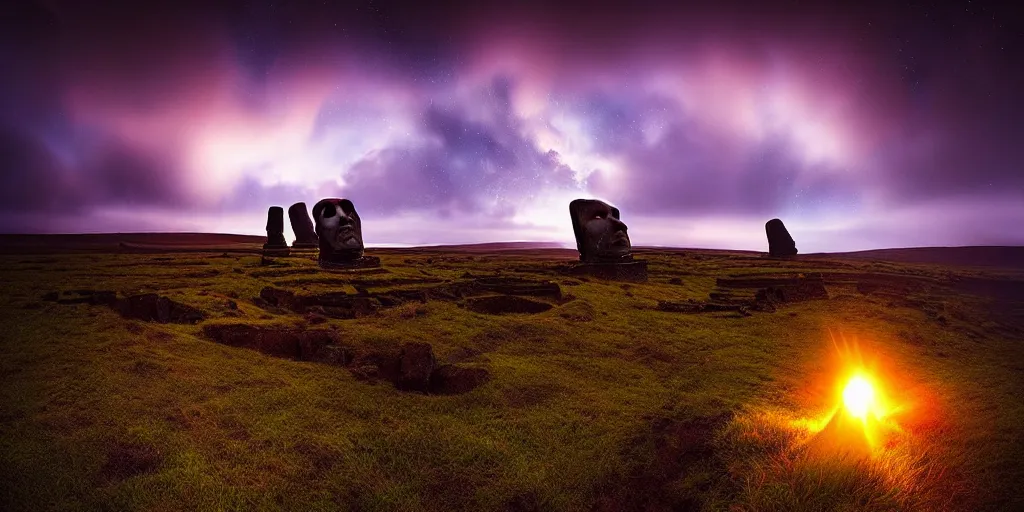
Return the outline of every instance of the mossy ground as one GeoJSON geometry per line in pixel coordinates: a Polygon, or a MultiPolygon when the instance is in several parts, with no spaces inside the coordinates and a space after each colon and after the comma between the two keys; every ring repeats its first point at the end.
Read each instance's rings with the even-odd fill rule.
{"type": "Polygon", "coordinates": [[[830,299],[786,305],[774,313],[672,313],[655,310],[658,300],[706,299],[717,278],[737,273],[813,271],[894,272],[947,280],[979,271],[929,265],[811,260],[779,261],[725,253],[639,251],[650,262],[648,283],[627,284],[560,276],[544,270],[566,261],[562,251],[467,253],[421,250],[375,250],[388,272],[373,278],[458,280],[462,275],[513,275],[558,281],[569,301],[541,314],[492,316],[473,313],[451,302],[410,303],[352,320],[329,320],[353,346],[428,341],[440,361],[468,359],[491,368],[491,381],[464,395],[430,396],[357,381],[345,368],[280,359],[202,338],[200,325],[155,324],[123,319],[108,307],[42,301],[46,292],[86,289],[157,293],[204,310],[213,322],[302,323],[302,316],[267,313],[250,300],[268,285],[308,291],[356,289],[319,271],[309,257],[282,258],[280,268],[261,266],[258,254],[86,254],[2,256],[0,315],[0,496],[5,510],[603,510],[688,508],[710,510],[1009,510],[1024,507],[1024,401],[1024,353],[1016,313],[991,299],[952,292],[927,297],[928,308],[860,294],[851,286],[829,286],[830,299]],[[804,458],[802,420],[818,419],[835,405],[831,334],[853,340],[878,362],[906,407],[898,434],[872,462],[804,458]],[[712,429],[709,449],[693,455],[686,446],[687,425],[711,418],[732,418],[712,429]]]}

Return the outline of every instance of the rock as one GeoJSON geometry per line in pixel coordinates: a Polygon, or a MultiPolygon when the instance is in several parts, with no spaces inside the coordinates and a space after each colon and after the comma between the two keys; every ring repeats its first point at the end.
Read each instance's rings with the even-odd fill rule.
{"type": "Polygon", "coordinates": [[[272,306],[287,308],[291,308],[295,301],[295,294],[292,292],[287,290],[271,287],[264,287],[260,292],[260,298],[262,299],[268,304],[272,306]]]}
{"type": "MultiPolygon", "coordinates": [[[[583,263],[564,267],[561,271],[570,275],[579,276],[585,275],[601,279],[619,281],[641,282],[646,282],[648,278],[647,267],[647,261],[632,261],[621,263],[583,263]]],[[[581,277],[581,280],[587,280],[581,277]]]]}
{"type": "Polygon", "coordinates": [[[203,312],[196,308],[179,303],[153,293],[129,296],[112,304],[123,317],[148,321],[153,321],[161,323],[174,323],[193,324],[205,319],[203,312]]]}
{"type": "Polygon", "coordinates": [[[453,364],[447,364],[439,367],[431,374],[429,391],[434,394],[459,394],[468,392],[490,380],[490,373],[486,368],[457,366],[453,364]]]}
{"type": "Polygon", "coordinates": [[[340,366],[347,366],[353,359],[354,355],[352,349],[337,345],[326,345],[309,360],[309,361],[340,366]]]}
{"type": "Polygon", "coordinates": [[[66,293],[72,295],[76,295],[75,297],[61,298],[56,299],[57,304],[82,304],[99,305],[114,306],[117,300],[116,292],[110,291],[80,290],[73,290],[66,293]]]}
{"type": "Polygon", "coordinates": [[[400,374],[396,385],[399,389],[425,392],[429,390],[431,376],[436,363],[431,344],[422,342],[402,344],[400,359],[400,374]]]}
{"type": "Polygon", "coordinates": [[[770,220],[766,223],[765,228],[769,246],[769,255],[773,257],[786,257],[795,256],[798,252],[793,239],[781,220],[776,218],[770,220]]]}
{"type": "Polygon", "coordinates": [[[725,289],[744,288],[759,288],[797,285],[809,281],[819,281],[823,282],[823,276],[819,273],[807,273],[809,274],[792,275],[794,274],[771,275],[752,277],[728,277],[716,279],[716,287],[725,289]]]}
{"type": "Polygon", "coordinates": [[[510,277],[489,277],[485,278],[478,278],[473,281],[471,287],[484,292],[500,293],[510,295],[517,295],[547,297],[557,300],[562,299],[562,293],[559,285],[553,282],[510,277]]]}
{"type": "Polygon", "coordinates": [[[490,314],[494,315],[501,314],[534,314],[544,312],[550,310],[553,306],[550,304],[529,299],[517,296],[487,296],[467,299],[466,304],[467,309],[479,313],[490,314]]]}
{"type": "Polygon", "coordinates": [[[684,313],[734,312],[738,312],[742,316],[749,316],[748,308],[748,304],[736,304],[690,301],[684,302],[668,301],[662,300],[658,302],[656,309],[660,311],[684,313]]]}
{"type": "Polygon", "coordinates": [[[343,319],[353,319],[373,314],[380,306],[380,302],[373,297],[350,295],[343,292],[328,292],[323,294],[303,295],[296,295],[291,306],[292,311],[303,313],[312,310],[327,317],[343,319]]]}
{"type": "Polygon", "coordinates": [[[203,327],[204,335],[217,342],[230,346],[248,348],[273,356],[310,361],[316,361],[335,356],[334,354],[328,355],[324,353],[328,346],[337,345],[338,337],[334,331],[322,329],[309,330],[287,327],[269,327],[244,324],[211,324],[203,327]]]}
{"type": "Polygon", "coordinates": [[[298,202],[289,207],[288,214],[293,233],[296,237],[292,244],[292,248],[299,249],[316,249],[318,246],[318,238],[312,221],[309,215],[305,202],[298,202]]]}
{"type": "MultiPolygon", "coordinates": [[[[328,346],[332,346],[336,347],[337,337],[336,333],[329,330],[319,329],[301,331],[299,335],[299,359],[306,361],[318,361],[325,357],[324,352],[328,346]]],[[[336,354],[331,353],[329,357],[336,357],[336,354]]]]}
{"type": "Polygon", "coordinates": [[[829,297],[823,282],[819,279],[804,279],[797,283],[777,286],[773,286],[759,290],[755,296],[756,301],[760,302],[765,301],[779,303],[786,303],[807,301],[811,300],[828,299],[829,297]]]}
{"type": "Polygon", "coordinates": [[[328,322],[328,318],[324,315],[312,312],[308,312],[305,317],[307,323],[311,325],[315,325],[322,324],[328,322]]]}
{"type": "Polygon", "coordinates": [[[379,368],[377,365],[369,364],[363,364],[350,368],[350,372],[357,380],[375,380],[379,374],[379,368]]]}
{"type": "Polygon", "coordinates": [[[351,369],[355,375],[358,369],[370,366],[374,367],[372,378],[378,378],[388,380],[392,382],[397,382],[401,374],[401,361],[402,351],[400,347],[381,347],[373,349],[362,349],[356,352],[351,362],[351,369]]]}

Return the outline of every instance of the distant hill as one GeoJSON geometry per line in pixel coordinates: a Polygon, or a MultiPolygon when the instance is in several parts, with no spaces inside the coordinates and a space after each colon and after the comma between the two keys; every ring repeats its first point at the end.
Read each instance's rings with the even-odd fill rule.
{"type": "Polygon", "coordinates": [[[1024,247],[1018,246],[967,246],[965,247],[935,247],[884,249],[839,253],[818,253],[802,255],[801,258],[816,258],[870,260],[898,262],[966,266],[1014,268],[1024,268],[1024,247]]]}
{"type": "MultiPolygon", "coordinates": [[[[103,234],[0,234],[0,254],[29,254],[75,252],[165,251],[169,252],[190,251],[258,252],[265,241],[265,236],[206,233],[107,233],[103,234]]],[[[799,254],[798,259],[839,259],[866,260],[981,267],[1024,268],[1024,246],[969,246],[965,247],[933,247],[886,249],[837,253],[799,254]]],[[[450,245],[415,246],[405,248],[437,251],[478,252],[553,250],[574,251],[574,244],[554,242],[525,242],[521,241],[450,245]]],[[[634,247],[639,254],[648,251],[674,251],[757,255],[762,253],[755,251],[653,247],[634,247]]],[[[370,250],[389,250],[385,248],[374,248],[370,250]]]]}
{"type": "Polygon", "coordinates": [[[490,242],[488,243],[445,245],[415,246],[414,248],[426,248],[438,250],[456,250],[460,252],[486,252],[516,250],[559,249],[564,249],[569,248],[565,245],[557,242],[490,242]]]}
{"type": "Polygon", "coordinates": [[[23,254],[57,252],[117,252],[124,249],[148,249],[191,250],[205,247],[221,249],[256,249],[265,242],[265,237],[259,236],[228,234],[194,233],[103,233],[101,234],[0,234],[0,254],[23,254]]]}

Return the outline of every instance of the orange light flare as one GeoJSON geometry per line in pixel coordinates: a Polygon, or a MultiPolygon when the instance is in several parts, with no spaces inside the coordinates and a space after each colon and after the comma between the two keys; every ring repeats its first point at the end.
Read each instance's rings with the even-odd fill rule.
{"type": "Polygon", "coordinates": [[[878,356],[866,357],[859,344],[842,339],[841,345],[832,337],[836,358],[833,372],[832,405],[823,419],[804,423],[813,431],[814,438],[811,442],[813,450],[844,451],[860,455],[873,456],[878,455],[895,434],[904,432],[897,421],[908,408],[909,404],[904,397],[896,398],[893,393],[901,388],[899,372],[887,369],[878,356]]]}

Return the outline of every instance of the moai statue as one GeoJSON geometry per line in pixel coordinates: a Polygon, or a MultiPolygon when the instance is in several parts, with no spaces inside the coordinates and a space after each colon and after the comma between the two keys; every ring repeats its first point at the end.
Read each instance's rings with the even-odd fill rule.
{"type": "Polygon", "coordinates": [[[570,202],[569,209],[574,233],[581,263],[573,267],[573,273],[581,273],[603,278],[643,282],[647,280],[646,261],[634,261],[626,224],[621,221],[618,209],[602,201],[591,199],[577,199],[570,202]]]}
{"type": "Polygon", "coordinates": [[[266,227],[267,235],[267,241],[263,247],[263,254],[266,256],[288,256],[289,249],[283,233],[284,227],[284,212],[282,207],[278,206],[271,206],[268,211],[268,218],[266,227]]]}
{"type": "Polygon", "coordinates": [[[570,214],[580,260],[586,263],[616,263],[632,261],[631,245],[627,232],[627,227],[620,219],[619,210],[602,201],[590,199],[575,199],[570,204],[570,214]]]}
{"type": "Polygon", "coordinates": [[[351,201],[347,199],[332,198],[321,200],[315,204],[312,210],[319,247],[319,265],[325,268],[341,268],[374,267],[379,266],[379,258],[363,255],[364,247],[361,228],[361,221],[351,201]]]}
{"type": "Polygon", "coordinates": [[[765,228],[769,246],[769,256],[774,257],[786,257],[795,256],[798,252],[793,239],[781,220],[776,218],[770,220],[766,223],[765,228]]]}
{"type": "Polygon", "coordinates": [[[292,244],[292,249],[316,249],[318,246],[318,238],[307,208],[305,202],[299,202],[292,205],[288,210],[288,215],[295,238],[292,244]]]}

